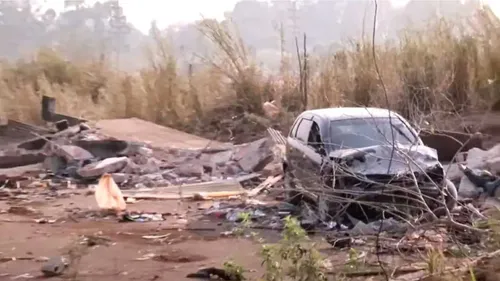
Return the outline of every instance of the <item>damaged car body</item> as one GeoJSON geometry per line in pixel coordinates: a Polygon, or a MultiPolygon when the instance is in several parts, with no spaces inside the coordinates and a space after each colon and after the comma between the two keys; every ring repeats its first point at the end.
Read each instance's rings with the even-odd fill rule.
{"type": "Polygon", "coordinates": [[[297,117],[291,128],[287,138],[286,153],[283,165],[288,196],[291,203],[297,204],[306,198],[316,200],[324,198],[330,213],[337,212],[347,204],[338,202],[349,202],[349,208],[359,210],[361,204],[365,218],[367,208],[373,210],[378,204],[380,209],[390,207],[402,215],[409,213],[409,209],[423,209],[419,202],[424,201],[431,210],[442,209],[444,203],[449,210],[456,206],[457,190],[453,183],[446,178],[443,167],[439,161],[436,150],[424,145],[417,132],[402,116],[385,108],[344,107],[310,110],[304,112],[297,117]]]}

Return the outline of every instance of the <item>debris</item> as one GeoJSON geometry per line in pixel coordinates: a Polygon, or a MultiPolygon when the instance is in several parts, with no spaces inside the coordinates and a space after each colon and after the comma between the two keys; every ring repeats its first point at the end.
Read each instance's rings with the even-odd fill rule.
{"type": "Polygon", "coordinates": [[[197,262],[202,261],[208,259],[204,256],[196,254],[184,253],[183,251],[177,250],[170,250],[172,251],[167,251],[160,254],[156,254],[152,259],[155,261],[161,262],[178,263],[182,263],[197,262]]]}
{"type": "Polygon", "coordinates": [[[39,213],[38,211],[33,208],[25,206],[11,206],[7,211],[8,213],[18,215],[25,216],[29,216],[38,215],[39,213]]]}
{"type": "Polygon", "coordinates": [[[202,165],[197,163],[185,163],[187,164],[182,164],[176,168],[174,172],[178,174],[179,176],[190,177],[200,177],[204,174],[204,170],[202,165]]]}
{"type": "Polygon", "coordinates": [[[75,161],[83,161],[92,159],[95,157],[91,153],[84,149],[78,146],[70,145],[60,145],[62,146],[57,146],[53,148],[55,155],[56,155],[63,158],[68,162],[75,161]]]}
{"type": "Polygon", "coordinates": [[[190,273],[185,277],[190,278],[211,279],[211,276],[215,276],[220,279],[222,280],[233,281],[241,281],[241,279],[234,279],[237,277],[227,272],[223,269],[212,267],[208,267],[210,268],[205,268],[201,269],[194,273],[190,273]]]}
{"type": "Polygon", "coordinates": [[[117,211],[124,211],[126,208],[126,204],[120,189],[118,187],[114,181],[111,175],[105,173],[101,178],[95,190],[95,196],[97,204],[100,209],[111,209],[117,211]]]}
{"type": "Polygon", "coordinates": [[[246,172],[252,172],[260,170],[272,161],[273,157],[273,153],[271,149],[271,144],[269,138],[263,138],[240,147],[240,150],[236,154],[236,159],[240,167],[246,172]]]}
{"type": "Polygon", "coordinates": [[[12,168],[17,167],[31,165],[41,163],[44,161],[46,156],[42,153],[24,153],[22,152],[15,155],[0,155],[0,169],[12,168]]]}
{"type": "Polygon", "coordinates": [[[54,124],[58,131],[62,131],[67,129],[69,128],[69,124],[67,120],[65,119],[58,121],[54,124]]]}
{"type": "Polygon", "coordinates": [[[68,266],[68,264],[67,260],[63,257],[54,257],[50,259],[42,266],[41,270],[45,277],[53,277],[62,275],[64,271],[68,266]]]}
{"type": "Polygon", "coordinates": [[[491,197],[496,197],[497,193],[497,190],[500,186],[500,178],[493,175],[487,170],[477,169],[473,170],[466,166],[459,163],[459,167],[463,174],[465,175],[460,182],[459,191],[461,195],[469,197],[475,197],[481,192],[478,188],[484,193],[491,197]]]}
{"type": "Polygon", "coordinates": [[[406,230],[406,226],[403,223],[399,222],[392,218],[376,221],[366,224],[362,221],[358,221],[355,225],[348,233],[353,236],[364,235],[375,235],[380,232],[403,232],[406,230]]]}
{"type": "Polygon", "coordinates": [[[124,192],[124,196],[128,198],[143,199],[160,199],[169,200],[201,198],[217,198],[242,195],[246,194],[246,190],[242,188],[240,183],[236,180],[226,180],[224,181],[217,181],[200,183],[190,184],[160,188],[141,190],[130,190],[124,192]]]}
{"type": "Polygon", "coordinates": [[[124,168],[130,160],[126,157],[116,157],[112,158],[108,158],[103,160],[99,162],[90,164],[78,169],[77,173],[84,178],[96,178],[101,176],[107,173],[113,173],[118,172],[124,168]]]}
{"type": "Polygon", "coordinates": [[[125,222],[143,222],[160,221],[164,221],[165,219],[163,214],[155,213],[150,214],[146,213],[128,213],[123,215],[120,221],[125,222]]]}
{"type": "Polygon", "coordinates": [[[146,254],[141,257],[135,259],[135,260],[140,261],[150,260],[157,255],[153,253],[148,253],[146,254]]]}
{"type": "Polygon", "coordinates": [[[155,239],[153,240],[159,239],[163,239],[168,237],[172,234],[170,233],[166,233],[168,234],[160,235],[150,235],[142,236],[142,238],[147,239],[155,239]]]}
{"type": "Polygon", "coordinates": [[[124,155],[124,153],[131,144],[125,141],[120,140],[108,139],[98,139],[96,140],[80,140],[74,141],[74,144],[83,149],[87,151],[96,157],[102,159],[111,158],[124,155]]]}
{"type": "Polygon", "coordinates": [[[56,220],[50,220],[43,218],[42,219],[38,219],[34,221],[37,223],[42,224],[51,224],[56,222],[56,220]]]}
{"type": "Polygon", "coordinates": [[[283,178],[283,176],[281,175],[273,177],[273,176],[268,177],[264,182],[263,182],[258,186],[250,191],[246,192],[249,197],[253,197],[259,194],[263,190],[271,187],[283,178]]]}

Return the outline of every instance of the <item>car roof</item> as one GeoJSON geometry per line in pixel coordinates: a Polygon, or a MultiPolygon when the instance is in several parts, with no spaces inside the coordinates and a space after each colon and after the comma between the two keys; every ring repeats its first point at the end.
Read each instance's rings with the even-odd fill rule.
{"type": "Polygon", "coordinates": [[[339,120],[351,119],[360,118],[388,118],[390,113],[392,117],[397,117],[401,118],[400,115],[393,111],[387,109],[371,107],[338,107],[334,108],[326,108],[309,110],[304,112],[303,115],[308,113],[316,115],[322,118],[327,119],[332,121],[339,120]]]}

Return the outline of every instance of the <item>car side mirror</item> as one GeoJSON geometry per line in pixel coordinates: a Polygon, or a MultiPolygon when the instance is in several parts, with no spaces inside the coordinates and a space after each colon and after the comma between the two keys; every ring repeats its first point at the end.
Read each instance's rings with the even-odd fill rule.
{"type": "Polygon", "coordinates": [[[325,148],[321,147],[320,147],[316,149],[316,152],[323,156],[326,156],[326,152],[325,148]]]}

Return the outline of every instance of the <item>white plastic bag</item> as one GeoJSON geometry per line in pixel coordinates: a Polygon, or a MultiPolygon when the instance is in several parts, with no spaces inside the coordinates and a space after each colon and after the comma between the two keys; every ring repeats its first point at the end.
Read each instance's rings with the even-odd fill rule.
{"type": "Polygon", "coordinates": [[[98,207],[101,209],[120,211],[124,211],[126,208],[126,203],[120,190],[110,174],[104,174],[100,179],[98,184],[95,190],[95,196],[98,207]]]}

